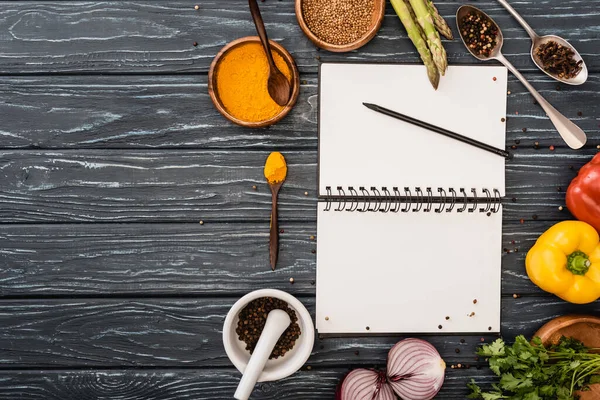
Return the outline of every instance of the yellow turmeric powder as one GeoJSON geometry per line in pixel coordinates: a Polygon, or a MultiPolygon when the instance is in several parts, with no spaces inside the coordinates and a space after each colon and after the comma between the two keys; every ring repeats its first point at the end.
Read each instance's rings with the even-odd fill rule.
{"type": "MultiPolygon", "coordinates": [[[[267,120],[279,114],[283,108],[276,103],[269,95],[267,85],[269,73],[269,66],[262,46],[258,43],[248,43],[233,48],[226,53],[220,62],[217,71],[217,88],[219,96],[223,105],[230,114],[240,120],[248,122],[258,122],[267,120]]],[[[290,80],[291,76],[290,68],[280,54],[276,51],[271,51],[277,68],[290,80]]]]}
{"type": "Polygon", "coordinates": [[[287,167],[286,162],[282,154],[278,152],[272,152],[267,159],[265,163],[264,172],[265,177],[270,184],[278,183],[283,181],[286,177],[287,173],[287,167]]]}

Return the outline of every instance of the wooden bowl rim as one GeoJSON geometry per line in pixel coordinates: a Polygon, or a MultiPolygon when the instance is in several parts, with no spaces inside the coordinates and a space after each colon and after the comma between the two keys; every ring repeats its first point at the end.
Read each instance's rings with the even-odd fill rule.
{"type": "Polygon", "coordinates": [[[281,45],[269,39],[271,48],[278,52],[283,58],[289,66],[291,73],[292,94],[288,103],[279,113],[267,120],[254,122],[241,120],[228,113],[220,100],[216,83],[217,70],[219,63],[224,55],[230,50],[240,45],[253,42],[260,43],[260,38],[257,36],[247,36],[235,40],[224,46],[215,57],[212,62],[209,70],[208,79],[208,88],[209,94],[214,105],[223,116],[230,121],[238,125],[251,128],[260,128],[272,125],[280,121],[288,114],[295,104],[299,94],[300,84],[299,73],[294,59],[288,51],[281,45]]]}
{"type": "Polygon", "coordinates": [[[302,4],[303,0],[295,0],[295,10],[298,23],[305,35],[318,47],[333,52],[348,52],[359,48],[365,45],[373,39],[381,27],[385,16],[385,12],[386,0],[375,0],[375,5],[374,16],[378,11],[379,14],[376,21],[362,37],[353,42],[343,45],[337,45],[326,42],[314,35],[304,20],[302,9],[302,4]]]}
{"type": "Polygon", "coordinates": [[[558,330],[575,324],[582,323],[591,323],[595,324],[600,325],[600,317],[593,316],[589,315],[567,315],[555,318],[549,321],[540,328],[534,335],[540,338],[544,344],[547,344],[548,339],[552,336],[553,333],[558,330]]]}

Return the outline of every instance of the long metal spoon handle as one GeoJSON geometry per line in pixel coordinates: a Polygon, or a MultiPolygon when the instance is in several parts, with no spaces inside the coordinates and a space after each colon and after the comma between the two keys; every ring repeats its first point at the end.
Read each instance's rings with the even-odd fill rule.
{"type": "Polygon", "coordinates": [[[576,125],[552,106],[545,98],[540,95],[537,91],[525,78],[502,54],[498,54],[496,59],[506,66],[521,82],[526,87],[546,113],[563,139],[570,148],[574,149],[578,149],[584,146],[587,140],[586,134],[576,125]]]}
{"type": "Polygon", "coordinates": [[[526,31],[534,43],[539,36],[536,33],[520,14],[505,0],[498,0],[499,3],[504,6],[509,13],[517,20],[526,31]]]}

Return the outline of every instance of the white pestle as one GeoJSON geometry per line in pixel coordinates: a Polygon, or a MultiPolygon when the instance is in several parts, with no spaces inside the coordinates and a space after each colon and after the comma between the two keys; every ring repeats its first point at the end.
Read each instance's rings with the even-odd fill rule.
{"type": "Polygon", "coordinates": [[[288,314],[284,310],[275,309],[268,314],[265,326],[260,336],[254,351],[245,369],[241,380],[233,397],[238,400],[248,400],[254,388],[256,383],[266,364],[277,342],[285,330],[289,327],[291,320],[288,314]]]}

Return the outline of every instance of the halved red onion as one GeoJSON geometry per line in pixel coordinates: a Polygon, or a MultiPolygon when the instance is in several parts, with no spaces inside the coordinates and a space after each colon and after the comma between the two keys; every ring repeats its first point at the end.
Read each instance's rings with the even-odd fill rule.
{"type": "Polygon", "coordinates": [[[336,394],[336,400],[395,400],[396,398],[393,391],[388,383],[384,372],[366,369],[355,369],[345,376],[336,394]]]}
{"type": "Polygon", "coordinates": [[[404,400],[430,400],[437,394],[443,385],[446,365],[433,345],[423,340],[412,338],[399,341],[390,351],[388,355],[387,373],[389,384],[397,395],[404,400]]]}

